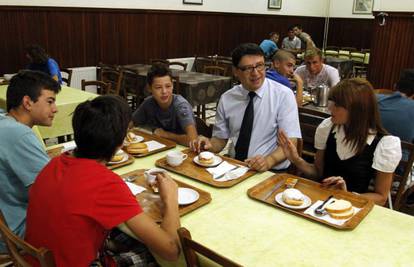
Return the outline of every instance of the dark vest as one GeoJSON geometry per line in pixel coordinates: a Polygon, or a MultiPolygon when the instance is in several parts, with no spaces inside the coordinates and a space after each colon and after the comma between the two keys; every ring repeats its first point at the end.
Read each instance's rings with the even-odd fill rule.
{"type": "Polygon", "coordinates": [[[372,145],[366,145],[363,152],[345,160],[341,160],[338,155],[336,149],[336,140],[332,128],[328,138],[324,158],[324,173],[323,177],[326,178],[332,176],[342,176],[346,182],[347,188],[348,191],[362,193],[366,193],[371,179],[375,177],[376,170],[372,168],[374,152],[378,143],[382,137],[377,135],[371,144],[372,145]]]}

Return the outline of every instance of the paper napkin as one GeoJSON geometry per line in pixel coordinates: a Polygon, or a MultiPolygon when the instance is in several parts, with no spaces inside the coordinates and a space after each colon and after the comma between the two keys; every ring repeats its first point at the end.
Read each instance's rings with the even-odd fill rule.
{"type": "Polygon", "coordinates": [[[236,179],[244,175],[249,169],[246,167],[231,164],[226,161],[223,161],[222,163],[215,167],[206,169],[213,177],[216,181],[222,181],[220,182],[236,179]]]}

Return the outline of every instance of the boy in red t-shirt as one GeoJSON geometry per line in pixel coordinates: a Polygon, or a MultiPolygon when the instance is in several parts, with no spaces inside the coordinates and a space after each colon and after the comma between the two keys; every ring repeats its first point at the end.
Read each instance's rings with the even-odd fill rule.
{"type": "Polygon", "coordinates": [[[110,160],[113,155],[122,144],[131,118],[131,112],[125,101],[118,97],[112,96],[100,96],[91,101],[87,101],[79,105],[75,110],[72,123],[77,147],[73,153],[66,153],[53,159],[40,173],[31,189],[27,218],[27,226],[26,239],[29,243],[37,247],[46,247],[53,252],[57,266],[88,266],[95,260],[109,231],[121,223],[125,223],[135,235],[153,251],[167,260],[177,260],[179,253],[178,237],[176,232],[180,225],[179,220],[177,194],[177,184],[167,175],[160,173],[157,177],[160,195],[165,207],[163,221],[159,227],[155,222],[144,213],[125,183],[114,173],[106,168],[105,163],[110,160]]]}

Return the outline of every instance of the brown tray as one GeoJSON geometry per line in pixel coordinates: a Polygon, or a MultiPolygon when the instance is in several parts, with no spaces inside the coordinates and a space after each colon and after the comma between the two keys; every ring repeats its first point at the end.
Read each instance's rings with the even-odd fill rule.
{"type": "Polygon", "coordinates": [[[248,196],[254,199],[276,207],[317,222],[342,230],[351,230],[355,228],[371,210],[375,204],[372,201],[352,193],[339,190],[334,190],[321,187],[319,183],[292,175],[288,174],[276,174],[251,188],[247,192],[248,196]],[[312,200],[312,204],[318,200],[324,200],[331,195],[338,199],[344,199],[350,201],[354,207],[360,208],[362,209],[342,225],[333,224],[326,221],[303,213],[307,209],[299,210],[295,210],[279,205],[275,200],[275,196],[286,189],[285,185],[283,185],[266,199],[263,199],[267,193],[271,191],[275,184],[282,180],[285,180],[289,177],[298,178],[298,182],[295,187],[310,198],[312,200]]]}
{"type": "MultiPolygon", "coordinates": [[[[210,173],[205,170],[206,168],[198,165],[193,162],[193,159],[197,154],[189,149],[182,150],[182,152],[188,155],[187,159],[179,166],[173,167],[167,164],[165,156],[162,158],[156,161],[155,164],[157,166],[188,177],[216,187],[230,187],[243,181],[255,174],[256,174],[256,171],[250,170],[240,178],[228,181],[222,182],[215,181],[212,177],[210,173]]],[[[245,163],[228,157],[220,156],[225,160],[233,164],[246,166],[245,163]]]]}
{"type": "MultiPolygon", "coordinates": [[[[129,152],[128,153],[137,158],[144,157],[163,151],[168,150],[172,148],[176,147],[176,143],[170,140],[165,139],[151,134],[146,133],[142,131],[135,129],[131,131],[133,131],[136,134],[141,136],[144,138],[143,142],[154,140],[165,145],[165,147],[159,149],[153,150],[147,153],[141,154],[133,154],[129,152]]],[[[126,151],[125,147],[124,150],[126,151]]]]}
{"type": "Polygon", "coordinates": [[[124,162],[116,164],[106,164],[107,168],[112,170],[117,168],[131,164],[135,161],[134,157],[131,155],[125,152],[128,156],[128,160],[124,162]]]}
{"type": "MultiPolygon", "coordinates": [[[[133,182],[136,184],[147,188],[148,190],[136,195],[136,199],[141,203],[148,203],[141,205],[147,215],[148,215],[156,221],[161,222],[162,220],[160,208],[157,204],[158,198],[155,201],[150,197],[154,195],[153,190],[147,184],[145,180],[144,174],[143,174],[145,170],[137,170],[121,175],[121,177],[125,177],[133,175],[137,175],[139,177],[133,182]]],[[[181,187],[190,188],[198,192],[200,196],[197,201],[188,205],[179,205],[179,213],[180,217],[194,210],[211,202],[211,195],[207,192],[185,183],[174,179],[178,186],[181,187]]]]}

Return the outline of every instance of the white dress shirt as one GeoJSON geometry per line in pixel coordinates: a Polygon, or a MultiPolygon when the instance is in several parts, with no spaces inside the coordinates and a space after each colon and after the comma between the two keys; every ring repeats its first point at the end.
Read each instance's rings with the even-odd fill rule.
{"type": "MultiPolygon", "coordinates": [[[[289,138],[301,138],[301,133],[299,124],[297,104],[292,90],[285,86],[266,78],[262,86],[256,92],[257,96],[253,100],[254,110],[254,119],[248,155],[249,158],[258,155],[266,156],[270,154],[278,147],[277,138],[277,133],[279,129],[283,129],[289,138]]],[[[231,139],[233,146],[230,147],[230,154],[233,158],[235,154],[234,147],[237,142],[245,110],[249,101],[248,90],[244,89],[241,85],[237,85],[223,94],[220,99],[216,115],[216,121],[213,131],[213,136],[222,139],[231,139]]],[[[274,167],[276,169],[283,169],[288,167],[290,162],[287,160],[274,167]]]]}
{"type": "MultiPolygon", "coordinates": [[[[400,139],[395,136],[388,135],[382,137],[378,143],[374,153],[372,168],[379,171],[389,173],[394,172],[400,161],[402,156],[400,139]]],[[[356,152],[350,145],[345,143],[345,132],[343,127],[334,126],[336,127],[332,130],[335,135],[336,143],[336,151],[340,160],[345,160],[354,156],[356,152]]],[[[314,145],[317,150],[325,150],[328,137],[333,126],[331,118],[327,118],[318,126],[315,135],[315,141],[314,145]]],[[[370,145],[375,138],[376,134],[369,134],[367,140],[367,144],[370,145]]]]}

